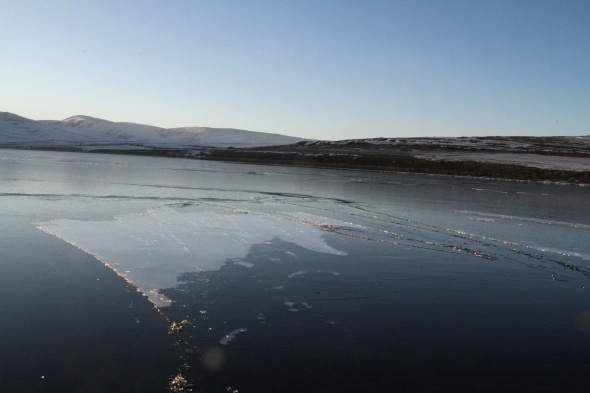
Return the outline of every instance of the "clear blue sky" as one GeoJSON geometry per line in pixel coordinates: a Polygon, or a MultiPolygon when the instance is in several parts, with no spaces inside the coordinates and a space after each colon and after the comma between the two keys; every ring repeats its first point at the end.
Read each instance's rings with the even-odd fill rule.
{"type": "Polygon", "coordinates": [[[314,0],[224,1],[57,1],[0,0],[0,109],[37,120],[58,119],[81,114],[117,121],[126,121],[166,127],[198,126],[229,127],[322,139],[341,139],[385,136],[590,135],[590,0],[428,1],[314,0]]]}

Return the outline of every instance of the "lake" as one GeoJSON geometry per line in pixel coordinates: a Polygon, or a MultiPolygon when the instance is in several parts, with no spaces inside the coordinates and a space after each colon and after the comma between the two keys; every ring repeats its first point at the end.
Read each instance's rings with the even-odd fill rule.
{"type": "Polygon", "coordinates": [[[412,392],[586,392],[590,361],[590,188],[563,185],[393,173],[241,164],[169,158],[33,151],[0,150],[0,392],[163,392],[175,376],[182,387],[202,392],[348,392],[381,391],[412,392]]]}

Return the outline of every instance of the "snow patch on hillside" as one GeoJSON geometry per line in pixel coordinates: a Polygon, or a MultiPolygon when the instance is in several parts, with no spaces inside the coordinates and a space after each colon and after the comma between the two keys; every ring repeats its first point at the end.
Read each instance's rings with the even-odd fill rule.
{"type": "Polygon", "coordinates": [[[408,151],[422,151],[455,149],[465,151],[515,152],[536,153],[540,152],[547,153],[590,154],[590,136],[562,136],[540,137],[497,136],[493,137],[442,137],[420,138],[377,138],[331,141],[312,141],[304,142],[303,145],[317,147],[353,147],[380,149],[395,148],[408,151]]]}
{"type": "Polygon", "coordinates": [[[472,161],[494,163],[522,165],[532,167],[546,169],[574,171],[590,171],[590,157],[576,157],[515,153],[485,153],[481,152],[475,153],[459,153],[437,152],[431,152],[427,153],[414,155],[419,158],[424,158],[434,160],[461,161],[472,161]]]}
{"type": "Polygon", "coordinates": [[[168,129],[147,125],[123,122],[114,122],[88,116],[73,116],[61,121],[35,121],[7,112],[0,112],[0,143],[15,145],[26,145],[30,147],[63,146],[87,147],[91,150],[101,147],[118,150],[122,149],[126,150],[137,146],[166,148],[217,147],[215,148],[272,146],[296,143],[305,139],[281,135],[234,129],[223,129],[196,127],[192,127],[168,129]]]}
{"type": "Polygon", "coordinates": [[[185,139],[183,141],[188,144],[195,144],[208,146],[229,147],[231,146],[238,147],[236,144],[239,140],[239,147],[252,147],[275,145],[286,145],[296,143],[303,139],[276,134],[265,133],[252,131],[245,131],[237,129],[221,128],[193,127],[186,127],[184,128],[176,128],[167,130],[170,132],[176,132],[185,139]]]}

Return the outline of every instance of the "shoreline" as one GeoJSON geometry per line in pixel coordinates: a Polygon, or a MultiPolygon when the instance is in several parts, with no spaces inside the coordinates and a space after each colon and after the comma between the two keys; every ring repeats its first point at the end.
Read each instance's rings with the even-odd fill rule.
{"type": "MultiPolygon", "coordinates": [[[[90,149],[84,146],[14,146],[0,145],[0,149],[49,151],[146,156],[195,159],[253,164],[276,165],[337,169],[361,170],[471,177],[472,178],[559,183],[573,185],[590,186],[590,171],[543,168],[511,163],[492,162],[464,159],[460,160],[420,158],[424,151],[414,151],[357,149],[351,150],[319,150],[289,146],[271,147],[262,149],[216,149],[204,148],[194,149],[182,148],[174,149],[168,148],[114,149],[94,147],[90,149]]],[[[568,155],[556,155],[564,158],[568,155]]]]}
{"type": "Polygon", "coordinates": [[[590,171],[581,171],[540,168],[523,165],[507,163],[496,163],[473,160],[436,160],[420,158],[408,153],[381,154],[375,155],[356,152],[352,154],[328,154],[306,155],[290,152],[280,152],[244,150],[231,150],[215,151],[199,159],[256,164],[280,165],[337,169],[372,170],[391,172],[428,174],[437,175],[462,176],[477,178],[541,182],[546,181],[577,185],[590,185],[590,171]]]}

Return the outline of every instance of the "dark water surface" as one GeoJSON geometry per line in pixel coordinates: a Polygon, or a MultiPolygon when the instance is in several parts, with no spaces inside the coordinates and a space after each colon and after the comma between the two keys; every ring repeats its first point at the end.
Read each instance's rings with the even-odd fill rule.
{"type": "Polygon", "coordinates": [[[0,150],[0,392],[162,392],[185,361],[191,368],[187,375],[195,390],[205,392],[348,392],[371,391],[427,392],[587,392],[590,367],[590,189],[569,186],[388,173],[247,165],[145,157],[0,150]],[[180,349],[177,337],[167,335],[168,325],[145,295],[127,281],[165,282],[164,275],[179,275],[177,283],[158,287],[159,295],[173,302],[160,310],[172,322],[186,320],[180,349]],[[218,255],[217,268],[191,269],[175,266],[176,258],[214,259],[218,255]],[[243,255],[227,257],[230,248],[245,243],[243,255]],[[257,237],[270,226],[277,234],[262,241],[257,237]],[[206,245],[190,238],[208,235],[206,245]],[[83,232],[104,226],[104,232],[83,232]]]}

